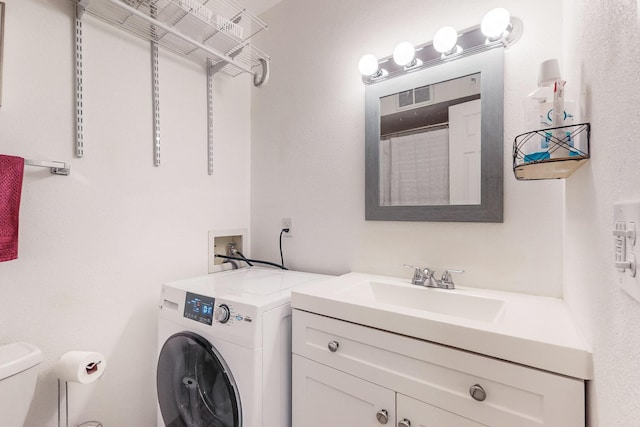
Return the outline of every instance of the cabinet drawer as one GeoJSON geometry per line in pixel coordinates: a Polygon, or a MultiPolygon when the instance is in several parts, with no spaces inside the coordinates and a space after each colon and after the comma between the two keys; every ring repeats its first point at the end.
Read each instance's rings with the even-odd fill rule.
{"type": "Polygon", "coordinates": [[[582,381],[456,349],[298,310],[293,311],[293,349],[294,353],[443,409],[491,426],[527,427],[531,426],[584,427],[584,385],[582,381]],[[478,384],[487,396],[479,402],[470,395],[470,388],[478,384]]]}

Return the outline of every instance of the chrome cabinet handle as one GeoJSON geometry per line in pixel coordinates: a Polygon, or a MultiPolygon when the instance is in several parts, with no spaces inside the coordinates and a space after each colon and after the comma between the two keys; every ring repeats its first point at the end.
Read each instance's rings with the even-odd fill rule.
{"type": "Polygon", "coordinates": [[[406,419],[404,419],[398,423],[398,427],[410,427],[411,425],[410,420],[409,420],[405,418],[406,419]]]}
{"type": "Polygon", "coordinates": [[[387,424],[388,420],[388,411],[384,409],[382,409],[377,412],[376,417],[379,423],[382,424],[387,424]]]}
{"type": "Polygon", "coordinates": [[[339,343],[338,342],[334,340],[335,341],[330,341],[328,344],[328,348],[330,352],[335,352],[337,351],[339,347],[339,343]]]}
{"type": "Polygon", "coordinates": [[[483,401],[486,399],[487,395],[484,389],[478,384],[474,384],[476,385],[471,386],[469,390],[469,392],[472,398],[477,401],[483,401]]]}

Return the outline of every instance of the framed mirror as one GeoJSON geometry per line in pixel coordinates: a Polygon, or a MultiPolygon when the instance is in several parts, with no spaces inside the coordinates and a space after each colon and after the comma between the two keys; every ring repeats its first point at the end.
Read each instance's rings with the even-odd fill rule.
{"type": "Polygon", "coordinates": [[[365,97],[365,219],[370,220],[474,222],[503,222],[503,174],[504,168],[503,133],[503,47],[487,51],[450,61],[367,86],[365,97]]]}

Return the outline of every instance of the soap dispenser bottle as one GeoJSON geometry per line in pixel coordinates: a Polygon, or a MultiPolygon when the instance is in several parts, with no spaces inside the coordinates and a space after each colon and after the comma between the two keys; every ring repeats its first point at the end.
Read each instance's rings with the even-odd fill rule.
{"type": "MultiPolygon", "coordinates": [[[[551,127],[551,117],[547,116],[550,104],[549,100],[552,96],[552,92],[551,88],[546,86],[537,88],[525,98],[525,106],[524,104],[526,130],[530,132],[540,130],[551,127]]],[[[538,134],[529,139],[522,148],[525,162],[533,162],[550,159],[549,145],[551,134],[547,132],[538,132],[538,134]]]]}

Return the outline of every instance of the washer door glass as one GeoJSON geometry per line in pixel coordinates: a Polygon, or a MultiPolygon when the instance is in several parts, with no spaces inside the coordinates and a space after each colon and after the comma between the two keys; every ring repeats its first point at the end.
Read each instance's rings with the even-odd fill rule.
{"type": "Polygon", "coordinates": [[[160,408],[166,427],[242,427],[240,398],[236,384],[226,363],[219,353],[207,340],[196,334],[188,332],[181,332],[170,337],[164,344],[159,357],[157,373],[157,389],[160,408]]]}

